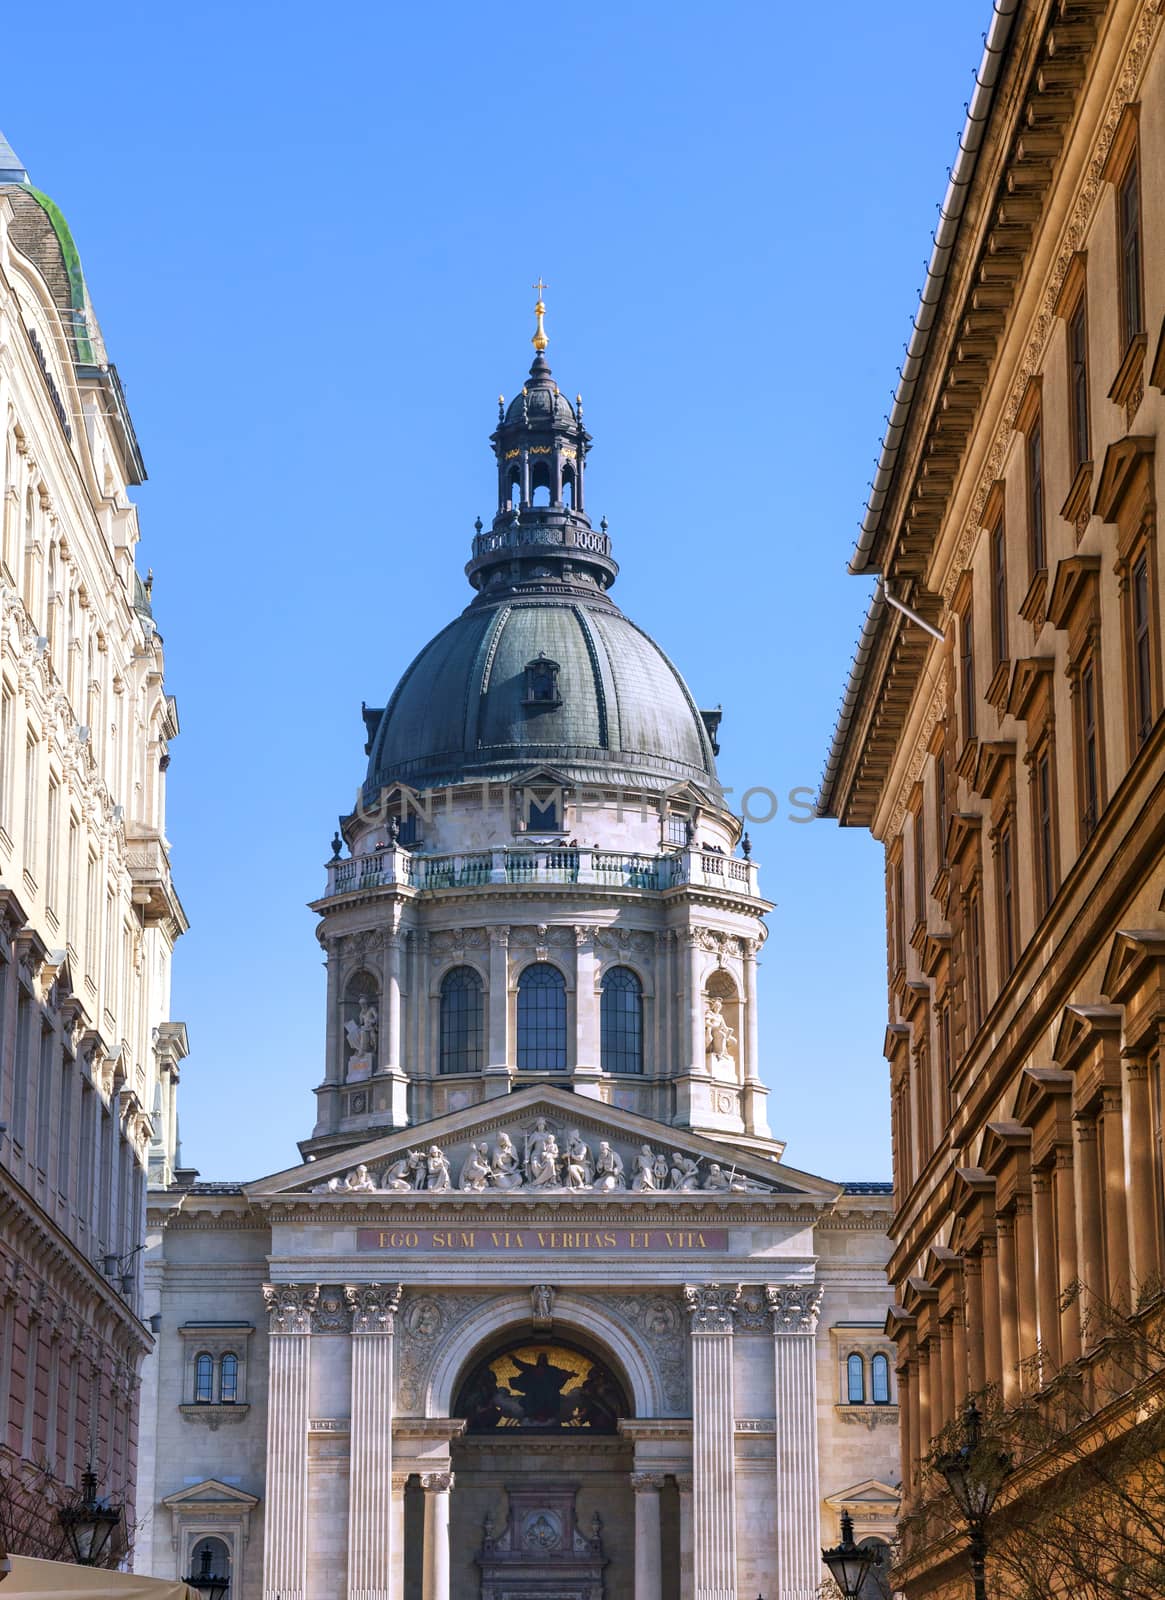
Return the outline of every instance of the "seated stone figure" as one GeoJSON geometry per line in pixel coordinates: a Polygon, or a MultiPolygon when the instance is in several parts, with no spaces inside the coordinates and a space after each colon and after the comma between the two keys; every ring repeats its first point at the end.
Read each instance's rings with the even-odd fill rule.
{"type": "Polygon", "coordinates": [[[622,1158],[610,1146],[606,1140],[600,1142],[595,1164],[594,1189],[601,1192],[608,1192],[626,1189],[626,1183],[622,1158]]]}

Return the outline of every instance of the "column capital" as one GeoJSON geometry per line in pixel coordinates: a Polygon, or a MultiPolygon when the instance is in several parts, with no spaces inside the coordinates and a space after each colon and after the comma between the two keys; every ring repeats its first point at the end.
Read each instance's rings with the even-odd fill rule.
{"type": "Polygon", "coordinates": [[[407,1486],[410,1473],[394,1472],[391,1475],[391,1487],[393,1495],[403,1495],[407,1486]]]}
{"type": "Polygon", "coordinates": [[[420,1475],[420,1483],[423,1490],[428,1494],[448,1494],[453,1489],[455,1474],[450,1471],[425,1473],[420,1475]]]}
{"type": "Polygon", "coordinates": [[[694,1476],[692,1472],[680,1472],[673,1475],[676,1483],[677,1489],[680,1494],[692,1494],[694,1485],[694,1476]]]}
{"type": "Polygon", "coordinates": [[[399,1305],[403,1286],[399,1284],[372,1284],[344,1285],[345,1302],[353,1313],[352,1334],[393,1334],[395,1314],[399,1305]]]}
{"type": "Polygon", "coordinates": [[[765,1288],[766,1306],[772,1317],[774,1334],[815,1334],[824,1289],[818,1284],[766,1284],[765,1288]]]}
{"type": "Polygon", "coordinates": [[[662,1473],[634,1471],[630,1474],[631,1487],[636,1494],[649,1493],[659,1493],[664,1487],[666,1475],[662,1473]]]}
{"type": "Polygon", "coordinates": [[[269,1329],[272,1334],[310,1334],[312,1313],[319,1298],[319,1285],[298,1283],[263,1284],[264,1303],[269,1314],[269,1329]]]}
{"type": "Polygon", "coordinates": [[[685,1304],[691,1318],[692,1334],[731,1333],[742,1285],[730,1284],[685,1285],[683,1289],[685,1304]]]}

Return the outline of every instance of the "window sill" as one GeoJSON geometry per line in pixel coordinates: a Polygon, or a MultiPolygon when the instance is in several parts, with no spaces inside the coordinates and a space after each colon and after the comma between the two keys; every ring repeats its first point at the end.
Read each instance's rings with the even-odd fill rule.
{"type": "Polygon", "coordinates": [[[242,1423],[251,1408],[248,1403],[214,1404],[196,1403],[180,1405],[179,1412],[187,1422],[200,1423],[207,1426],[213,1432],[224,1423],[242,1423]]]}
{"type": "Polygon", "coordinates": [[[1038,637],[1046,618],[1046,605],[1048,573],[1046,568],[1040,568],[1033,575],[1028,589],[1020,605],[1018,615],[1032,625],[1038,637]]]}

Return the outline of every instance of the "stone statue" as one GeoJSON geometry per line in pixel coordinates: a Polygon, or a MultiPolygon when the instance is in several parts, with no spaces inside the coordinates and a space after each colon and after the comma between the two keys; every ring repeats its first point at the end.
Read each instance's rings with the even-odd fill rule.
{"type": "Polygon", "coordinates": [[[589,1189],[594,1179],[594,1167],[588,1147],[582,1139],[578,1129],[572,1129],[568,1135],[566,1153],[566,1186],[571,1189],[589,1189]]]}
{"type": "Polygon", "coordinates": [[[595,1177],[593,1186],[596,1191],[608,1192],[626,1189],[623,1161],[618,1153],[611,1148],[606,1140],[600,1142],[595,1164],[595,1177]]]}
{"type": "Polygon", "coordinates": [[[353,1054],[359,1056],[374,1056],[376,1051],[378,1028],[378,1012],[375,1004],[370,998],[361,1002],[358,1020],[350,1020],[344,1025],[349,1047],[353,1054]]]}
{"type": "Polygon", "coordinates": [[[382,1174],[380,1185],[382,1189],[396,1192],[411,1190],[415,1187],[415,1171],[410,1156],[405,1156],[392,1163],[382,1174]]]}
{"type": "Polygon", "coordinates": [[[534,1130],[525,1134],[523,1163],[527,1179],[532,1179],[532,1168],[542,1151],[547,1140],[551,1138],[544,1117],[538,1117],[535,1123],[534,1130]]]}
{"type": "Polygon", "coordinates": [[[665,1153],[661,1152],[654,1155],[653,1174],[656,1188],[662,1190],[668,1186],[670,1172],[668,1159],[665,1153]]]}
{"type": "Polygon", "coordinates": [[[674,1150],[671,1157],[670,1184],[672,1191],[688,1193],[696,1191],[700,1186],[698,1168],[698,1162],[674,1150]]]}
{"type": "Polygon", "coordinates": [[[547,1133],[527,1165],[527,1175],[528,1183],[531,1188],[559,1187],[558,1163],[559,1152],[555,1136],[547,1133]]]}
{"type": "Polygon", "coordinates": [[[488,1147],[484,1142],[476,1146],[471,1145],[469,1154],[462,1167],[458,1186],[462,1191],[483,1192],[487,1187],[492,1176],[488,1155],[488,1147]]]}
{"type": "Polygon", "coordinates": [[[348,1175],[345,1186],[349,1191],[366,1192],[376,1192],[376,1186],[365,1164],[360,1163],[355,1170],[348,1175]]]}
{"type": "Polygon", "coordinates": [[[634,1158],[632,1164],[633,1177],[631,1187],[633,1191],[654,1191],[656,1187],[654,1168],[655,1164],[655,1154],[651,1147],[645,1144],[634,1158]]]}
{"type": "Polygon", "coordinates": [[[741,1193],[748,1192],[768,1192],[765,1186],[754,1182],[737,1173],[734,1166],[726,1175],[718,1163],[711,1163],[702,1185],[704,1191],[741,1193]]]}
{"type": "Polygon", "coordinates": [[[425,1187],[428,1191],[441,1192],[449,1191],[452,1187],[452,1182],[449,1163],[443,1152],[438,1146],[434,1145],[429,1149],[425,1164],[425,1187]]]}
{"type": "Polygon", "coordinates": [[[723,1012],[723,1000],[719,997],[711,997],[708,1001],[705,1017],[706,1052],[712,1059],[722,1062],[731,1062],[733,1059],[730,1046],[736,1041],[736,1035],[723,1012]]]}
{"type": "Polygon", "coordinates": [[[523,1178],[518,1157],[509,1134],[501,1131],[498,1136],[498,1141],[491,1164],[491,1175],[494,1186],[499,1189],[510,1190],[523,1187],[523,1178]]]}

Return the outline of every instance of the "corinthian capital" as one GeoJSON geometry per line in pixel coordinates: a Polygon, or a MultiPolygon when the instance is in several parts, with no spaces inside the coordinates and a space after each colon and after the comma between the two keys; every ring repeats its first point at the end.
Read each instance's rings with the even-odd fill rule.
{"type": "Polygon", "coordinates": [[[393,1333],[395,1315],[402,1294],[402,1284],[389,1284],[345,1285],[345,1301],[353,1315],[352,1333],[356,1334],[367,1333],[393,1333]]]}
{"type": "Polygon", "coordinates": [[[732,1331],[735,1313],[741,1290],[741,1284],[710,1284],[697,1286],[685,1285],[683,1290],[686,1307],[691,1317],[691,1328],[693,1333],[724,1333],[732,1331]]]}
{"type": "Polygon", "coordinates": [[[299,1284],[281,1283],[263,1285],[264,1301],[269,1314],[269,1328],[272,1333],[287,1334],[306,1334],[311,1332],[311,1316],[318,1299],[319,1289],[318,1284],[299,1284]]]}
{"type": "Polygon", "coordinates": [[[779,1284],[765,1286],[767,1308],[772,1315],[774,1333],[815,1333],[823,1293],[822,1287],[814,1284],[779,1284]]]}

